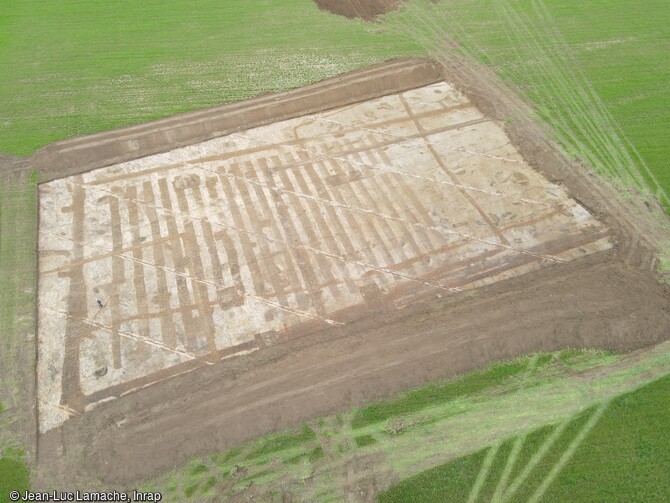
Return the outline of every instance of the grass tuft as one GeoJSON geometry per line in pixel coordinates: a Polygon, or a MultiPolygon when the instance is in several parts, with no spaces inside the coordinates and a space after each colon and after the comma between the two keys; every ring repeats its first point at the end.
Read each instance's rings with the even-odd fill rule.
{"type": "Polygon", "coordinates": [[[25,463],[23,451],[9,447],[6,447],[0,454],[0,501],[4,501],[4,498],[9,495],[10,491],[19,491],[21,494],[29,489],[29,471],[25,463]]]}
{"type": "Polygon", "coordinates": [[[286,450],[294,447],[298,447],[308,442],[316,440],[317,437],[315,433],[308,425],[304,425],[302,428],[294,432],[283,433],[262,438],[258,443],[259,445],[246,459],[253,459],[286,450]]]}
{"type": "Polygon", "coordinates": [[[363,447],[376,444],[378,443],[376,439],[371,435],[361,435],[354,438],[357,447],[363,447]]]}

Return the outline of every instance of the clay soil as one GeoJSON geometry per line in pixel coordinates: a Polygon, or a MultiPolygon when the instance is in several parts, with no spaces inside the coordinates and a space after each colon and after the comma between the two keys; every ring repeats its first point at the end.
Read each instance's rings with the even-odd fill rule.
{"type": "MultiPolygon", "coordinates": [[[[331,327],[166,380],[99,406],[38,437],[39,484],[50,487],[53,482],[97,480],[124,488],[130,483],[145,479],[197,456],[231,448],[240,442],[433,380],[483,367],[494,361],[536,351],[550,351],[568,347],[588,347],[630,351],[667,339],[670,322],[670,294],[653,273],[656,237],[661,233],[652,214],[657,208],[622,199],[616,190],[561,156],[556,147],[546,140],[545,132],[530,119],[527,107],[485,70],[456,63],[448,68],[437,68],[443,78],[459,87],[480,110],[501,124],[526,160],[549,180],[564,186],[571,195],[610,228],[617,245],[611,250],[568,263],[552,265],[538,271],[481,288],[472,293],[432,300],[401,309],[370,313],[342,326],[331,327]]],[[[350,104],[353,98],[334,82],[331,90],[323,83],[319,100],[335,106],[350,104]]],[[[101,146],[98,161],[90,159],[89,168],[108,164],[106,140],[126,133],[119,131],[90,141],[101,146]]],[[[364,74],[373,88],[380,85],[374,73],[387,71],[380,67],[364,74]]],[[[297,116],[290,94],[279,97],[287,101],[285,116],[297,116]]],[[[38,152],[32,165],[44,172],[49,169],[38,152]]],[[[48,165],[60,174],[78,169],[48,165]]],[[[414,87],[427,84],[424,75],[418,79],[414,87]]]]}

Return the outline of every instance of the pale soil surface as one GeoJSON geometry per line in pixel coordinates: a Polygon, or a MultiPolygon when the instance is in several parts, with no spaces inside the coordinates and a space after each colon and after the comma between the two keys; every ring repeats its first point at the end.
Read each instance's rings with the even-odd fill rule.
{"type": "Polygon", "coordinates": [[[161,154],[40,185],[40,268],[38,393],[40,429],[44,432],[94,405],[171,376],[292,338],[293,327],[343,325],[363,311],[402,308],[420,299],[449,295],[610,248],[610,232],[557,187],[529,167],[501,129],[449,84],[444,82],[326,112],[284,121],[161,154]]]}

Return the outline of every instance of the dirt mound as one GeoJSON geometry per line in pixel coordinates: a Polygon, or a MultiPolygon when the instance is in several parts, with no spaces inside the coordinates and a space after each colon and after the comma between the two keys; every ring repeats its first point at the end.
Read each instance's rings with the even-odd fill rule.
{"type": "Polygon", "coordinates": [[[318,6],[323,10],[350,18],[360,18],[368,21],[381,14],[387,13],[397,8],[402,0],[315,0],[318,6]]]}

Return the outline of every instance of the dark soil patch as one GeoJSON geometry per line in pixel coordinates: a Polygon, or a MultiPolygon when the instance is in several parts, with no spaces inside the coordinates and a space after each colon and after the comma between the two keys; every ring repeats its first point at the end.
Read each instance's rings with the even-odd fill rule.
{"type": "Polygon", "coordinates": [[[368,21],[373,20],[376,16],[387,13],[397,8],[402,0],[315,0],[318,6],[323,10],[350,18],[360,18],[368,21]]]}

